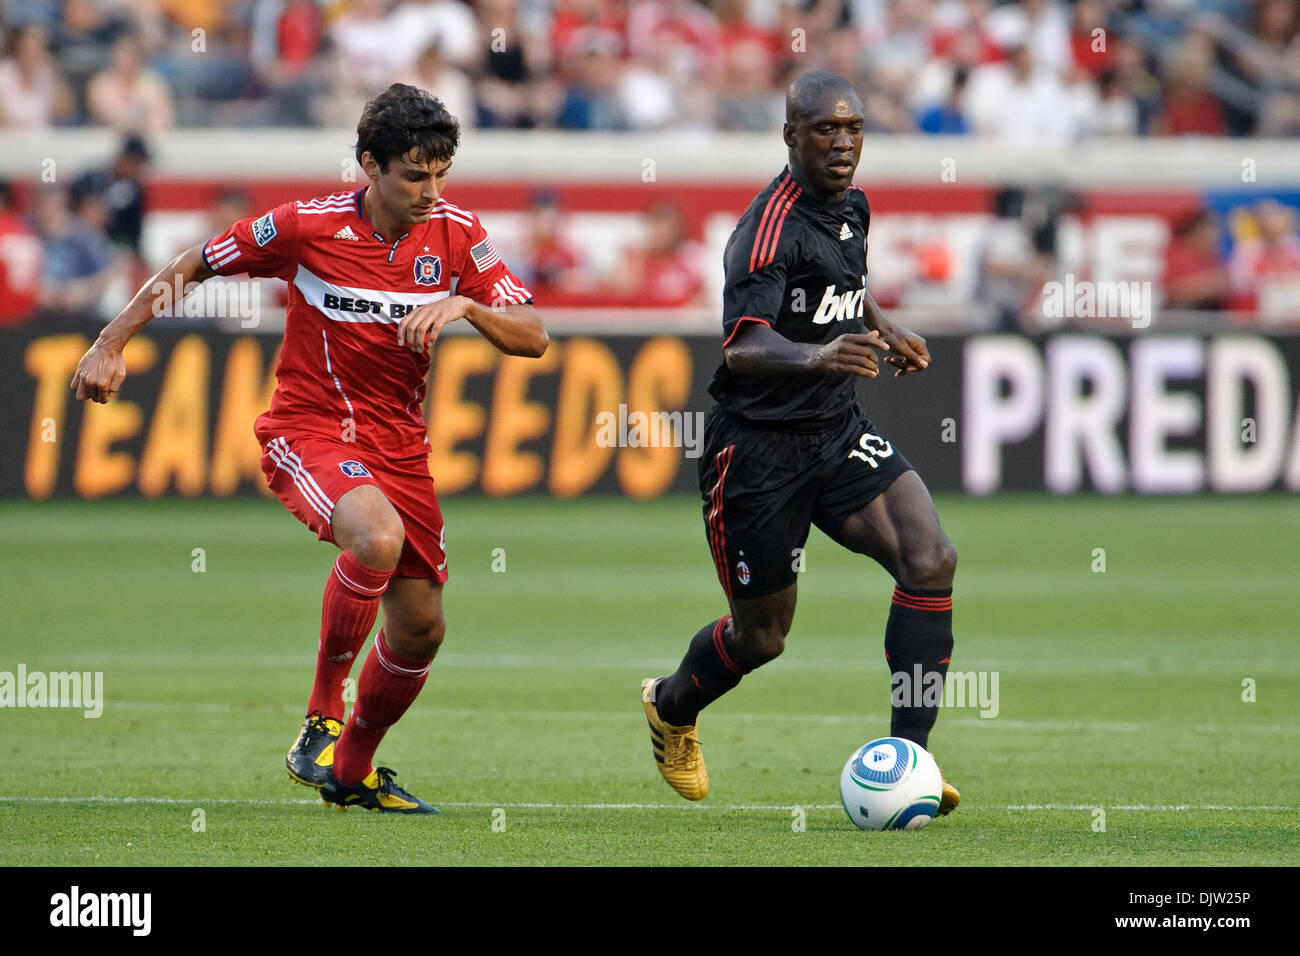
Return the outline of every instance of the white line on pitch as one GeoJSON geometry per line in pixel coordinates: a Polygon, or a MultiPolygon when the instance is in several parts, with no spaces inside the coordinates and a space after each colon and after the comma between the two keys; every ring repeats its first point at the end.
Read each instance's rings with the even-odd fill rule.
{"type": "MultiPolygon", "coordinates": [[[[693,812],[709,809],[727,811],[773,811],[788,812],[796,807],[808,810],[841,810],[840,804],[676,804],[623,802],[617,803],[499,802],[437,801],[443,807],[474,809],[508,808],[550,810],[679,810],[693,812]]],[[[190,798],[94,795],[81,797],[0,795],[0,803],[74,804],[95,803],[114,805],[142,804],[199,806],[208,805],[287,806],[320,805],[319,799],[282,799],[278,800],[195,797],[190,798]]],[[[1279,805],[1110,804],[1099,802],[1091,804],[1051,804],[963,806],[962,813],[985,811],[1090,811],[1100,807],[1108,810],[1172,812],[1295,812],[1299,807],[1279,805]]]]}
{"type": "MultiPolygon", "coordinates": [[[[941,714],[942,726],[971,727],[995,730],[1079,731],[1141,731],[1158,725],[1152,722],[1081,720],[1042,720],[945,716],[941,714]]],[[[626,710],[612,711],[524,710],[484,708],[451,708],[432,704],[413,707],[412,712],[430,714],[441,717],[478,719],[484,716],[519,717],[534,721],[539,718],[604,721],[620,717],[640,718],[640,713],[626,710]]],[[[299,715],[302,706],[296,704],[239,706],[224,702],[107,700],[106,709],[146,711],[191,711],[207,713],[229,713],[268,710],[299,715]]],[[[862,714],[710,713],[710,720],[751,722],[758,721],[779,721],[783,723],[852,724],[886,723],[886,716],[862,714]]],[[[1242,724],[1238,726],[1195,725],[1184,729],[1198,733],[1256,733],[1289,735],[1300,734],[1300,726],[1242,724]]]]}
{"type": "MultiPolygon", "coordinates": [[[[1242,667],[1268,673],[1274,678],[1298,676],[1294,658],[1265,656],[1239,658],[1125,657],[1017,658],[992,655],[962,661],[963,669],[1000,671],[1004,677],[1021,676],[1102,674],[1138,677],[1186,677],[1235,675],[1242,667]]],[[[439,656],[435,669],[508,670],[622,671],[631,675],[671,672],[677,665],[677,658],[518,653],[477,653],[447,651],[439,656]]],[[[265,653],[224,656],[178,652],[99,652],[79,654],[77,658],[83,668],[96,666],[102,669],[119,666],[192,668],[197,664],[225,664],[261,668],[310,668],[314,657],[313,653],[265,653]]],[[[783,657],[779,670],[790,673],[882,673],[878,659],[866,657],[846,660],[818,657],[783,657]]],[[[40,663],[45,655],[37,655],[36,661],[28,658],[28,668],[59,669],[51,656],[48,667],[40,663]]],[[[1056,634],[1057,642],[1068,642],[1071,634],[1056,634]]],[[[1091,635],[1079,634],[1072,637],[1081,643],[1091,635]]]]}

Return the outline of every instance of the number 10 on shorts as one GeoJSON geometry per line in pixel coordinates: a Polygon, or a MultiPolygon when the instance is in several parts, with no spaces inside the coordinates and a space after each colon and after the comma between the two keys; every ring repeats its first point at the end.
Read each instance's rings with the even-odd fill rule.
{"type": "Polygon", "coordinates": [[[871,467],[876,468],[879,464],[878,459],[887,458],[893,454],[892,446],[888,441],[879,436],[869,432],[865,432],[861,436],[858,443],[861,450],[852,448],[848,454],[848,458],[857,458],[867,462],[871,467]]]}

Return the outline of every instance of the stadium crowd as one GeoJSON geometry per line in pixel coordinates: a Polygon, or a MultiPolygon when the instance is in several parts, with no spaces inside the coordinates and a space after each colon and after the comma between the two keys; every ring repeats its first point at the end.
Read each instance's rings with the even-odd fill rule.
{"type": "Polygon", "coordinates": [[[466,126],[591,130],[688,128],[763,131],[779,129],[783,89],[794,73],[829,68],[852,79],[866,98],[869,129],[877,132],[971,134],[1021,141],[1071,141],[1090,136],[1175,135],[1300,135],[1300,5],[1288,0],[721,0],[217,0],[4,0],[0,17],[0,124],[27,128],[89,123],[150,136],[175,125],[349,125],[365,100],[394,80],[434,88],[466,126]]]}
{"type": "MultiPolygon", "coordinates": [[[[936,134],[984,136],[1026,146],[1119,136],[1300,136],[1300,5],[1293,0],[764,0],[189,0],[0,0],[0,130],[94,125],[118,131],[123,145],[115,156],[69,182],[16,190],[0,181],[0,324],[12,324],[38,313],[87,317],[104,305],[113,275],[140,281],[152,271],[140,256],[151,143],[177,126],[351,126],[366,100],[394,80],[433,89],[466,126],[520,129],[612,130],[717,129],[773,133],[781,127],[784,84],[804,69],[828,68],[849,77],[863,93],[869,135],[936,134]]],[[[683,228],[682,210],[662,201],[643,211],[644,239],[623,250],[617,272],[595,271],[569,231],[556,196],[538,193],[512,264],[544,300],[564,306],[681,308],[704,304],[708,271],[698,239],[683,228]]],[[[1205,209],[1172,222],[1161,285],[1166,308],[1277,314],[1300,321],[1300,234],[1295,207],[1268,200],[1244,207],[1228,221],[1205,209]]],[[[1067,211],[1013,189],[997,193],[979,253],[977,298],[995,328],[1033,327],[1036,291],[1057,271],[1055,224],[1067,211]]],[[[213,199],[212,230],[252,211],[234,189],[213,199]]]]}

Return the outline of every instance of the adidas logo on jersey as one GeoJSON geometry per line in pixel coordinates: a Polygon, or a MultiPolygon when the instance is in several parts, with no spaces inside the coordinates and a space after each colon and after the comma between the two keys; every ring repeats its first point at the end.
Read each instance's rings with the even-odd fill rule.
{"type": "Polygon", "coordinates": [[[847,240],[852,238],[853,234],[850,227],[847,223],[843,223],[839,235],[839,240],[847,240]]]}
{"type": "Polygon", "coordinates": [[[813,324],[827,324],[833,321],[843,321],[847,319],[864,317],[864,307],[865,287],[836,294],[835,285],[828,285],[825,290],[822,299],[812,320],[813,324]]]}
{"type": "Polygon", "coordinates": [[[341,239],[355,241],[360,241],[360,237],[351,229],[349,225],[346,225],[336,232],[332,238],[337,239],[341,239]]]}

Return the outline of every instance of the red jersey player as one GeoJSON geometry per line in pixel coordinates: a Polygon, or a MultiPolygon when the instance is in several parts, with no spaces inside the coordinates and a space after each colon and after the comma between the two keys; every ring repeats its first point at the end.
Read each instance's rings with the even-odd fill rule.
{"type": "Polygon", "coordinates": [[[395,785],[391,769],[371,766],[379,741],[416,698],[444,635],[442,588],[447,577],[442,518],[429,468],[426,429],[421,413],[432,346],[446,323],[465,318],[502,353],[542,356],[549,340],[528,291],[501,261],[477,216],[440,198],[459,139],[459,125],[438,100],[411,86],[396,84],[367,104],[359,123],[356,155],[370,182],[362,189],[279,206],[257,218],[237,222],[222,234],[181,254],[143,287],[84,355],[72,380],[78,398],[106,402],[124,381],[123,346],[152,316],[154,283],[170,288],[222,274],[281,277],[290,282],[290,301],[272,406],[254,424],[268,485],[299,521],[341,550],[325,585],[316,675],[301,736],[286,757],[290,778],[320,789],[322,798],[343,808],[353,804],[384,812],[435,813],[434,808],[395,785]],[[383,604],[384,623],[360,672],[355,706],[344,728],[342,686],[383,604]]]}
{"type": "Polygon", "coordinates": [[[8,182],[0,180],[0,326],[17,326],[32,318],[36,311],[39,298],[44,251],[41,242],[24,221],[14,210],[13,192],[8,182]]]}

